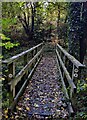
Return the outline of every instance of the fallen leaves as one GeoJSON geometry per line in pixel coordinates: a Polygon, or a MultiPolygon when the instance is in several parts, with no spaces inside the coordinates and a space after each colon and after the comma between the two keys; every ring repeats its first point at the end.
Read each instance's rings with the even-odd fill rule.
{"type": "Polygon", "coordinates": [[[25,98],[25,100],[31,100],[29,98],[25,98]]]}
{"type": "Polygon", "coordinates": [[[22,110],[22,108],[17,106],[16,109],[20,111],[22,110]]]}
{"type": "Polygon", "coordinates": [[[27,109],[25,110],[30,111],[30,108],[28,107],[25,108],[27,109]]]}
{"type": "Polygon", "coordinates": [[[35,103],[34,102],[34,107],[39,107],[39,105],[35,103]]]}
{"type": "Polygon", "coordinates": [[[61,86],[60,81],[58,81],[57,69],[55,59],[55,57],[45,56],[41,61],[36,70],[31,80],[32,81],[28,83],[30,84],[26,87],[26,89],[23,95],[18,103],[18,105],[16,107],[17,113],[16,111],[15,119],[19,119],[18,115],[20,118],[25,119],[28,113],[28,117],[36,114],[36,115],[38,114],[44,116],[42,115],[47,115],[49,118],[51,114],[54,118],[66,118],[68,115],[67,109],[66,108],[67,106],[64,100],[62,100],[64,97],[63,92],[61,90],[61,86]]]}
{"type": "Polygon", "coordinates": [[[5,118],[7,119],[8,117],[6,114],[5,118]]]}
{"type": "Polygon", "coordinates": [[[7,108],[4,112],[6,115],[8,113],[8,109],[7,108]]]}

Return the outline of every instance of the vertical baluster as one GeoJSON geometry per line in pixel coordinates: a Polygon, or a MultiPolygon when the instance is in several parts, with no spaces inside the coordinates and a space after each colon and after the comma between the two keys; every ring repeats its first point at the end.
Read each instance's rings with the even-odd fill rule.
{"type": "MultiPolygon", "coordinates": [[[[66,58],[64,54],[63,58],[63,62],[65,66],[65,62],[66,58]]],[[[63,74],[62,77],[63,75],[63,80],[66,81],[65,75],[63,70],[63,74]]]]}
{"type": "MultiPolygon", "coordinates": [[[[45,44],[43,41],[42,48],[43,48],[45,44]]],[[[45,51],[42,51],[42,57],[44,52],[45,51]]]]}
{"type": "Polygon", "coordinates": [[[72,81],[74,77],[74,69],[75,67],[73,63],[72,75],[72,81]]]}
{"type": "MultiPolygon", "coordinates": [[[[12,62],[12,63],[8,65],[8,82],[12,80],[12,79],[15,75],[15,62],[12,62]]],[[[11,92],[13,90],[12,96],[14,97],[15,95],[15,86],[13,89],[13,85],[12,83],[10,87],[8,84],[8,91],[11,92]]],[[[11,93],[10,94],[11,96],[11,93]]],[[[9,97],[10,97],[10,96],[9,95],[9,97]]]]}
{"type": "Polygon", "coordinates": [[[10,81],[15,74],[15,62],[12,62],[12,63],[8,65],[8,81],[10,81]]]}
{"type": "MultiPolygon", "coordinates": [[[[32,50],[31,55],[33,59],[34,56],[34,50],[32,50]]],[[[31,68],[32,69],[34,65],[34,63],[32,63],[31,68]]]]}
{"type": "MultiPolygon", "coordinates": [[[[28,61],[28,53],[24,55],[24,66],[27,65],[28,61]]],[[[27,69],[25,77],[26,76],[28,75],[28,70],[27,69]]]]}
{"type": "MultiPolygon", "coordinates": [[[[64,54],[63,58],[63,62],[65,66],[65,60],[66,58],[64,54]]],[[[65,76],[64,74],[64,70],[63,72],[63,80],[65,76]]]]}
{"type": "Polygon", "coordinates": [[[74,82],[76,86],[76,90],[74,94],[72,89],[71,92],[71,97],[72,103],[74,107],[75,111],[77,111],[77,107],[76,109],[77,103],[77,85],[79,77],[79,72],[78,68],[76,68],[73,64],[72,75],[72,79],[74,82]]]}
{"type": "MultiPolygon", "coordinates": [[[[70,95],[71,99],[75,100],[74,99],[75,93],[72,92],[74,92],[72,88],[70,91],[70,95]]],[[[72,82],[74,79],[74,69],[75,67],[73,63],[72,75],[71,78],[72,76],[72,82]]]]}
{"type": "MultiPolygon", "coordinates": [[[[35,54],[37,54],[37,47],[35,50],[35,54]]],[[[38,59],[37,57],[35,63],[36,63],[38,59]]]]}
{"type": "MultiPolygon", "coordinates": [[[[41,51],[39,50],[43,47],[42,46],[41,44],[38,48],[38,51],[41,51]]],[[[37,57],[40,58],[40,55],[37,57]]]]}

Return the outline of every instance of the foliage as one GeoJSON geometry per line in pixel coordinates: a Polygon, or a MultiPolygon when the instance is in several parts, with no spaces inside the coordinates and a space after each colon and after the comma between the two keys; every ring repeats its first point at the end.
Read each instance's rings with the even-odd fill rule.
{"type": "Polygon", "coordinates": [[[11,39],[7,37],[3,34],[0,34],[2,42],[1,44],[0,42],[0,46],[4,46],[6,49],[10,49],[14,47],[14,46],[18,46],[20,44],[18,43],[11,43],[9,40],[11,39]]]}
{"type": "Polygon", "coordinates": [[[48,31],[50,31],[50,28],[51,27],[47,28],[45,27],[49,24],[51,24],[56,27],[57,27],[56,24],[58,17],[57,19],[58,15],[58,4],[60,7],[60,11],[61,9],[60,16],[60,22],[64,22],[66,18],[67,14],[67,3],[61,4],[63,3],[51,2],[47,2],[43,1],[45,2],[35,2],[37,3],[29,2],[7,2],[9,3],[4,2],[2,5],[2,26],[4,33],[7,33],[12,32],[12,27],[17,26],[17,30],[21,22],[22,27],[23,27],[25,32],[28,36],[30,40],[34,38],[39,35],[38,41],[40,37],[41,38],[43,30],[49,29],[48,31]],[[42,31],[38,33],[38,30],[40,30],[42,31]],[[32,33],[33,30],[33,35],[32,33]],[[32,37],[33,36],[35,37],[32,37]]]}
{"type": "Polygon", "coordinates": [[[3,34],[0,34],[1,38],[1,40],[9,40],[11,39],[7,37],[3,34]]]}
{"type": "Polygon", "coordinates": [[[78,110],[75,116],[75,119],[85,119],[83,120],[87,119],[87,84],[83,81],[85,80],[78,80],[77,89],[77,103],[78,101],[77,106],[77,110],[78,110]]]}
{"type": "Polygon", "coordinates": [[[87,90],[87,83],[83,82],[79,80],[78,83],[77,92],[79,93],[86,92],[87,90]]]}
{"type": "MultiPolygon", "coordinates": [[[[58,33],[59,39],[63,39],[66,40],[67,38],[67,33],[68,25],[66,24],[60,24],[59,26],[58,33]]],[[[65,40],[65,42],[66,42],[66,41],[65,40]]]]}
{"type": "Polygon", "coordinates": [[[87,118],[87,114],[84,112],[78,112],[76,116],[76,119],[82,119],[86,120],[87,118]]]}
{"type": "Polygon", "coordinates": [[[3,18],[2,21],[2,31],[4,32],[9,31],[7,32],[11,32],[11,28],[10,30],[11,26],[13,26],[15,23],[16,25],[17,19],[15,18],[11,18],[13,19],[7,18],[3,18]]]}

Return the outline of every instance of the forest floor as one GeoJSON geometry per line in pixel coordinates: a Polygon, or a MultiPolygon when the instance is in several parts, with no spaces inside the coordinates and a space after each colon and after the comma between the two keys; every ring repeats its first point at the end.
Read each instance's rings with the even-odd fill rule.
{"type": "Polygon", "coordinates": [[[51,117],[52,117],[58,120],[62,119],[67,120],[69,113],[68,115],[67,105],[64,101],[64,95],[62,91],[60,79],[60,76],[58,75],[58,71],[56,63],[55,55],[49,54],[48,55],[44,55],[40,63],[36,69],[36,70],[31,80],[30,80],[28,85],[23,95],[18,103],[16,107],[16,111],[14,112],[13,113],[11,119],[22,120],[26,120],[30,118],[33,118],[30,120],[40,120],[41,118],[44,119],[44,116],[48,118],[51,117]]]}

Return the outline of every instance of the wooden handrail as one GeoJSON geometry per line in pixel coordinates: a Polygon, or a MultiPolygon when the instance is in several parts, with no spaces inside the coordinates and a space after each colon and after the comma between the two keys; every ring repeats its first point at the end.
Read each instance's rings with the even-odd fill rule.
{"type": "Polygon", "coordinates": [[[56,56],[57,63],[59,70],[60,75],[63,88],[63,91],[68,102],[68,107],[70,115],[73,116],[74,112],[73,108],[72,108],[70,99],[68,93],[65,83],[63,79],[63,77],[59,64],[57,57],[56,56]]]}
{"type": "Polygon", "coordinates": [[[2,63],[6,64],[10,64],[15,61],[19,59],[21,57],[28,53],[29,53],[35,49],[41,46],[42,44],[43,46],[43,42],[39,44],[25,51],[23,51],[23,52],[12,57],[2,61],[2,63]]]}
{"type": "Polygon", "coordinates": [[[70,85],[73,90],[74,88],[74,92],[76,89],[76,87],[72,79],[69,74],[69,73],[64,65],[64,63],[63,63],[61,58],[57,50],[56,51],[57,55],[59,59],[59,60],[64,72],[69,84],[70,85]]]}
{"type": "Polygon", "coordinates": [[[65,94],[67,100],[69,101],[68,104],[70,114],[72,114],[73,116],[74,111],[73,111],[73,107],[74,107],[76,107],[76,103],[77,99],[76,101],[77,89],[77,83],[80,78],[80,74],[79,74],[81,71],[81,69],[85,68],[85,65],[82,64],[76,59],[71,55],[64,49],[58,44],[56,46],[57,63],[61,79],[63,90],[65,94]],[[70,67],[73,69],[69,69],[69,65],[70,67]],[[73,106],[72,108],[72,104],[73,106]]]}
{"type": "Polygon", "coordinates": [[[14,79],[12,79],[9,83],[9,85],[12,85],[12,89],[14,89],[14,88],[21,79],[26,72],[29,68],[30,66],[41,53],[43,49],[43,48],[33,57],[23,69],[16,75],[14,79]]]}
{"type": "Polygon", "coordinates": [[[19,98],[21,95],[23,91],[24,90],[27,83],[31,77],[34,71],[39,63],[41,59],[40,57],[32,70],[31,70],[30,74],[29,74],[27,79],[25,81],[23,85],[20,89],[16,96],[15,96],[14,100],[9,108],[10,111],[12,111],[17,103],[19,98]]]}
{"type": "Polygon", "coordinates": [[[77,68],[81,67],[85,67],[86,66],[82,64],[76,59],[66,51],[58,44],[57,45],[57,46],[60,50],[61,51],[63,52],[66,57],[67,55],[67,57],[77,68]]]}
{"type": "Polygon", "coordinates": [[[39,62],[42,56],[42,54],[44,46],[44,42],[42,43],[41,43],[31,48],[30,49],[23,52],[10,58],[3,61],[2,62],[2,63],[7,65],[8,72],[7,73],[7,80],[8,84],[7,84],[9,88],[9,93],[11,93],[14,99],[16,97],[17,93],[20,93],[21,95],[21,92],[18,92],[21,90],[22,92],[22,87],[24,90],[25,83],[24,83],[25,81],[23,80],[24,78],[28,80],[31,76],[35,69],[35,65],[36,67],[39,62]],[[24,57],[23,62],[24,62],[23,64],[23,68],[18,72],[20,73],[15,74],[16,72],[16,68],[15,70],[17,63],[16,65],[16,61],[19,62],[19,61],[22,56],[24,57]],[[21,88],[18,88],[17,92],[16,90],[16,86],[17,88],[20,81],[22,86],[21,88]],[[32,55],[31,59],[28,59],[28,55],[30,53],[32,54],[31,57],[32,55]]]}

